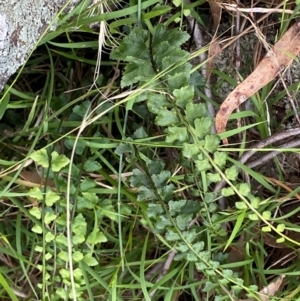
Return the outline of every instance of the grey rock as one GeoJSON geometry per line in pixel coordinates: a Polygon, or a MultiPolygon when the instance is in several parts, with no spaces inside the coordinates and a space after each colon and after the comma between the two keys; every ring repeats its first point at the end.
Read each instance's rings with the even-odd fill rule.
{"type": "MultiPolygon", "coordinates": [[[[61,8],[68,2],[68,10],[81,1],[77,0],[69,1],[67,0],[0,0],[0,91],[1,91],[9,78],[13,74],[25,63],[29,55],[35,47],[38,40],[51,23],[61,8]]],[[[55,29],[55,23],[50,29],[55,29]]]]}

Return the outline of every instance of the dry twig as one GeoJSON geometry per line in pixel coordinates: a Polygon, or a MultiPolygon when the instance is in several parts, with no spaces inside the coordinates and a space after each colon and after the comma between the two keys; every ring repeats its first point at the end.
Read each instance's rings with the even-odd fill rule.
{"type": "MultiPolygon", "coordinates": [[[[240,163],[244,164],[258,151],[268,145],[272,144],[281,140],[289,138],[300,134],[300,127],[290,129],[273,135],[253,145],[251,150],[246,152],[239,160],[240,163]]],[[[262,164],[273,158],[279,154],[279,151],[275,151],[266,155],[261,158],[251,162],[250,164],[245,164],[249,167],[252,168],[262,164]]],[[[300,145],[300,138],[291,142],[281,145],[277,147],[278,149],[283,148],[288,148],[298,146],[300,145]]],[[[214,193],[219,193],[226,183],[226,179],[224,179],[216,185],[214,189],[214,193]]]]}

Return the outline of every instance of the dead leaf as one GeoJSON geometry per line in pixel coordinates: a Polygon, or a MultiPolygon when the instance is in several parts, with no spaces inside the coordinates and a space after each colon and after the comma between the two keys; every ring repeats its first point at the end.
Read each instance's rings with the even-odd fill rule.
{"type": "MultiPolygon", "coordinates": [[[[275,282],[270,283],[267,287],[263,288],[259,293],[260,300],[263,301],[269,301],[270,299],[270,297],[274,296],[279,289],[285,275],[280,275],[275,282]]],[[[253,301],[254,299],[250,298],[252,299],[240,299],[237,301],[253,301]]]]}
{"type": "Polygon", "coordinates": [[[23,168],[29,166],[33,161],[32,159],[28,159],[25,163],[23,162],[17,165],[12,167],[13,168],[9,168],[0,172],[0,178],[2,178],[17,170],[19,170],[22,166],[23,168]]]}
{"type": "Polygon", "coordinates": [[[222,13],[222,9],[221,4],[222,4],[222,0],[211,0],[209,2],[211,14],[213,18],[214,25],[215,31],[211,43],[210,41],[206,66],[206,79],[208,83],[209,81],[210,76],[213,68],[214,60],[215,57],[222,52],[222,50],[216,38],[219,26],[222,13]]]}
{"type": "Polygon", "coordinates": [[[20,173],[20,177],[26,181],[30,184],[36,184],[36,187],[43,186],[46,184],[48,185],[46,186],[54,187],[55,185],[55,184],[53,180],[48,180],[46,183],[46,179],[42,178],[39,173],[35,170],[31,171],[27,170],[22,170],[20,173]]]}
{"type": "MultiPolygon", "coordinates": [[[[287,67],[292,61],[295,56],[300,52],[300,21],[298,20],[282,37],[266,55],[262,60],[254,71],[240,84],[231,92],[222,104],[216,118],[216,130],[218,134],[225,132],[228,119],[231,113],[241,104],[276,77],[280,71],[287,67]]],[[[224,144],[228,144],[227,139],[223,139],[224,144]]]]}
{"type": "MultiPolygon", "coordinates": [[[[289,184],[286,182],[284,183],[281,181],[271,177],[265,177],[266,180],[272,183],[281,187],[290,193],[294,191],[293,190],[299,187],[300,186],[299,183],[296,183],[296,188],[291,188],[287,185],[285,184],[289,184]]],[[[283,202],[288,200],[290,199],[286,197],[282,197],[277,200],[277,202],[283,202]]],[[[300,200],[300,195],[296,193],[292,195],[299,200],[300,200]]]]}
{"type": "Polygon", "coordinates": [[[218,2],[222,3],[222,0],[213,0],[209,1],[209,2],[211,14],[212,15],[214,24],[215,32],[217,32],[219,25],[221,17],[222,11],[221,5],[219,4],[218,3],[218,2]]]}
{"type": "Polygon", "coordinates": [[[207,71],[206,72],[206,80],[208,81],[210,77],[212,69],[213,69],[214,58],[219,54],[222,52],[222,48],[220,46],[219,42],[215,39],[213,39],[210,43],[208,53],[208,55],[206,67],[207,71]]]}
{"type": "Polygon", "coordinates": [[[269,301],[270,299],[270,297],[274,296],[279,289],[285,275],[280,275],[277,279],[277,280],[271,283],[267,286],[262,289],[259,293],[260,293],[260,299],[263,301],[269,301]]]}

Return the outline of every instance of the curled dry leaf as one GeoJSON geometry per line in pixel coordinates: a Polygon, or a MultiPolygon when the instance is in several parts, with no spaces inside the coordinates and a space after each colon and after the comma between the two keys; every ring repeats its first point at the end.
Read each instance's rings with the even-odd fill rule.
{"type": "Polygon", "coordinates": [[[262,289],[259,293],[260,293],[260,299],[263,301],[269,301],[270,299],[270,297],[274,296],[279,289],[282,283],[283,279],[285,276],[286,275],[281,275],[275,280],[277,281],[272,282],[267,286],[262,289]]]}
{"type": "MultiPolygon", "coordinates": [[[[280,71],[287,67],[292,61],[295,56],[297,56],[300,50],[300,20],[297,21],[282,37],[266,55],[262,60],[254,71],[240,84],[231,92],[222,104],[216,118],[216,130],[218,134],[225,132],[227,122],[231,113],[241,104],[276,77],[280,71]]],[[[223,139],[224,144],[228,144],[227,139],[223,139]]]]}
{"type": "MultiPolygon", "coordinates": [[[[270,301],[270,297],[274,296],[278,290],[279,290],[282,283],[283,279],[285,276],[286,275],[281,275],[275,280],[277,281],[272,282],[267,286],[262,289],[259,293],[260,300],[263,301],[270,301]]],[[[237,301],[254,301],[254,299],[240,299],[237,301]]]]}

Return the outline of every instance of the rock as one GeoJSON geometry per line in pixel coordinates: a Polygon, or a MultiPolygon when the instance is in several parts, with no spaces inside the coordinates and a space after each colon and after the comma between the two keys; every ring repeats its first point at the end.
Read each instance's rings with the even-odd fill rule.
{"type": "Polygon", "coordinates": [[[2,90],[10,76],[16,72],[18,68],[24,64],[29,56],[36,46],[37,42],[50,26],[53,31],[55,28],[55,23],[51,24],[59,10],[68,2],[68,11],[80,1],[78,0],[74,0],[70,1],[66,0],[21,0],[0,0],[0,91],[2,90]]]}

